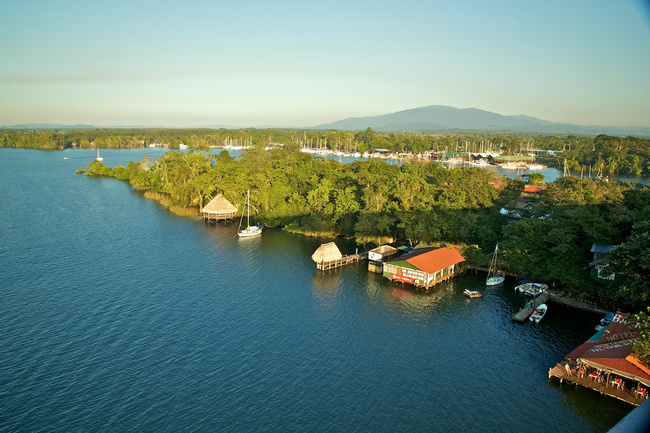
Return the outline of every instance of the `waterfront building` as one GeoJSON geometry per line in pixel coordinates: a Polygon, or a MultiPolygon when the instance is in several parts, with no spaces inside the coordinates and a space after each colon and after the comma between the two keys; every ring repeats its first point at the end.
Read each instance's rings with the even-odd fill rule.
{"type": "Polygon", "coordinates": [[[417,287],[429,288],[454,276],[459,270],[459,264],[465,261],[457,248],[448,248],[444,247],[438,248],[433,247],[417,249],[405,255],[384,262],[383,267],[383,276],[393,281],[399,281],[415,285],[417,287]]]}
{"type": "Polygon", "coordinates": [[[627,313],[618,312],[607,326],[599,330],[588,340],[566,355],[565,360],[549,370],[549,378],[556,377],[562,381],[566,380],[635,405],[639,404],[647,399],[650,386],[650,366],[634,355],[631,346],[638,337],[637,328],[627,323],[627,313]]]}
{"type": "Polygon", "coordinates": [[[382,245],[378,247],[373,249],[368,252],[368,257],[369,263],[368,270],[375,273],[383,273],[383,262],[397,255],[399,251],[398,249],[389,245],[382,245]]]}

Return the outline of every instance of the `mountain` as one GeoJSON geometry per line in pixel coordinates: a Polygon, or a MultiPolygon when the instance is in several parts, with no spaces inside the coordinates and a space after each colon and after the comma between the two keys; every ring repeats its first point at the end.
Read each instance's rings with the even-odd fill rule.
{"type": "Polygon", "coordinates": [[[407,131],[430,132],[475,131],[500,131],[533,132],[560,134],[572,134],[593,135],[604,134],[620,136],[632,135],[637,136],[650,137],[650,127],[585,126],[552,122],[525,115],[513,115],[507,116],[474,108],[460,109],[448,106],[432,105],[378,116],[349,118],[313,127],[313,129],[362,130],[370,128],[376,131],[391,132],[402,132],[407,131]]]}

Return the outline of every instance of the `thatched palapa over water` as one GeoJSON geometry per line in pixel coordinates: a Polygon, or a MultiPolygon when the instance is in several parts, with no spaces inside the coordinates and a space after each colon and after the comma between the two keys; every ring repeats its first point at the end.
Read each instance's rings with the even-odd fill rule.
{"type": "Polygon", "coordinates": [[[202,210],[203,218],[209,221],[214,221],[230,219],[234,219],[237,212],[238,208],[231,203],[220,194],[219,194],[209,202],[202,210]]]}
{"type": "Polygon", "coordinates": [[[339,260],[343,257],[342,254],[334,242],[329,242],[331,243],[322,244],[311,257],[313,261],[317,263],[330,262],[334,261],[339,260]]]}

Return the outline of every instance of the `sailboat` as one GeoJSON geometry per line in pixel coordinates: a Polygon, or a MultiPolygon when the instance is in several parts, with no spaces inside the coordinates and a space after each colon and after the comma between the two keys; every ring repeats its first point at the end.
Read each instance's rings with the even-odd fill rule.
{"type": "Polygon", "coordinates": [[[247,227],[242,229],[241,224],[243,221],[243,213],[240,222],[240,229],[238,232],[238,236],[242,237],[246,237],[258,235],[261,235],[262,231],[262,227],[258,225],[250,226],[250,197],[249,190],[247,190],[247,200],[246,204],[247,222],[247,227]]]}
{"type": "Polygon", "coordinates": [[[486,280],[486,286],[494,286],[504,283],[505,278],[502,274],[496,271],[498,251],[498,243],[495,248],[490,266],[488,270],[488,276],[486,280]]]}
{"type": "Polygon", "coordinates": [[[100,162],[103,161],[103,156],[102,158],[99,154],[99,148],[97,145],[97,156],[95,160],[100,162]]]}

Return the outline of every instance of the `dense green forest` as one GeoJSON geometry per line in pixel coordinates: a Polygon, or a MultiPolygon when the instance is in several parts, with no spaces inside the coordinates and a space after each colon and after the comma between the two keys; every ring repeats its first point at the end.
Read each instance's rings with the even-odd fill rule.
{"type": "MultiPolygon", "coordinates": [[[[0,146],[45,149],[146,147],[152,145],[176,148],[185,143],[193,152],[169,152],[160,158],[129,163],[127,167],[107,168],[97,161],[90,164],[85,174],[117,177],[165,203],[172,211],[194,214],[219,192],[241,208],[246,190],[251,189],[251,201],[259,221],[268,226],[308,234],[351,237],[361,244],[378,244],[392,239],[417,244],[451,243],[462,245],[469,264],[485,267],[496,242],[500,245],[503,270],[572,292],[575,296],[615,308],[645,307],[649,302],[650,252],[650,188],[627,182],[612,182],[567,176],[548,184],[545,193],[518,219],[499,214],[522,196],[523,181],[504,178],[493,172],[475,168],[443,169],[436,164],[415,160],[397,167],[376,159],[345,164],[299,152],[300,146],[360,153],[380,149],[403,154],[420,154],[432,151],[463,152],[499,152],[503,155],[526,155],[534,149],[553,151],[545,162],[573,173],[650,175],[650,140],[636,137],[587,136],[498,133],[378,133],[369,129],[357,132],[274,129],[92,129],[83,130],[8,130],[0,131],[0,146]],[[593,243],[618,246],[610,256],[608,272],[618,272],[616,282],[603,286],[589,278],[590,248],[593,243]],[[250,147],[234,160],[225,151],[215,156],[208,149],[229,144],[250,147]]],[[[530,176],[529,183],[540,183],[539,176],[530,176]]]]}
{"type": "Polygon", "coordinates": [[[126,167],[109,168],[96,161],[88,165],[87,175],[111,176],[129,182],[133,187],[166,197],[169,208],[198,210],[219,192],[241,209],[247,189],[251,191],[251,204],[258,220],[267,226],[308,234],[351,237],[361,244],[375,244],[396,240],[417,244],[458,244],[463,246],[463,255],[471,265],[486,266],[496,243],[500,245],[503,270],[534,280],[546,282],[577,297],[615,308],[638,308],[647,305],[650,252],[646,247],[650,232],[650,188],[627,182],[612,182],[576,177],[564,177],[548,184],[544,195],[531,198],[535,205],[524,210],[521,219],[504,216],[498,211],[522,197],[523,181],[505,178],[492,171],[478,168],[445,169],[434,163],[416,160],[398,167],[376,158],[345,164],[301,152],[296,142],[269,150],[258,144],[242,152],[241,157],[233,158],[224,150],[217,155],[206,152],[167,152],[160,158],[129,163],[126,167]],[[609,271],[624,274],[612,284],[601,285],[588,277],[592,243],[620,246],[613,252],[609,271]]]}
{"type": "Polygon", "coordinates": [[[0,147],[19,147],[43,149],[62,149],[74,147],[127,148],[155,145],[178,148],[181,143],[200,151],[227,144],[244,145],[297,144],[303,146],[362,152],[383,149],[396,153],[421,154],[432,150],[454,152],[500,152],[504,155],[526,155],[533,149],[554,151],[558,156],[545,162],[562,169],[566,160],[566,167],[574,174],[599,173],[604,176],[617,174],[650,176],[650,139],[633,137],[590,136],[501,133],[378,133],[369,129],[360,132],[329,130],[331,131],[275,129],[153,129],[138,129],[33,130],[0,130],[0,147]]]}

